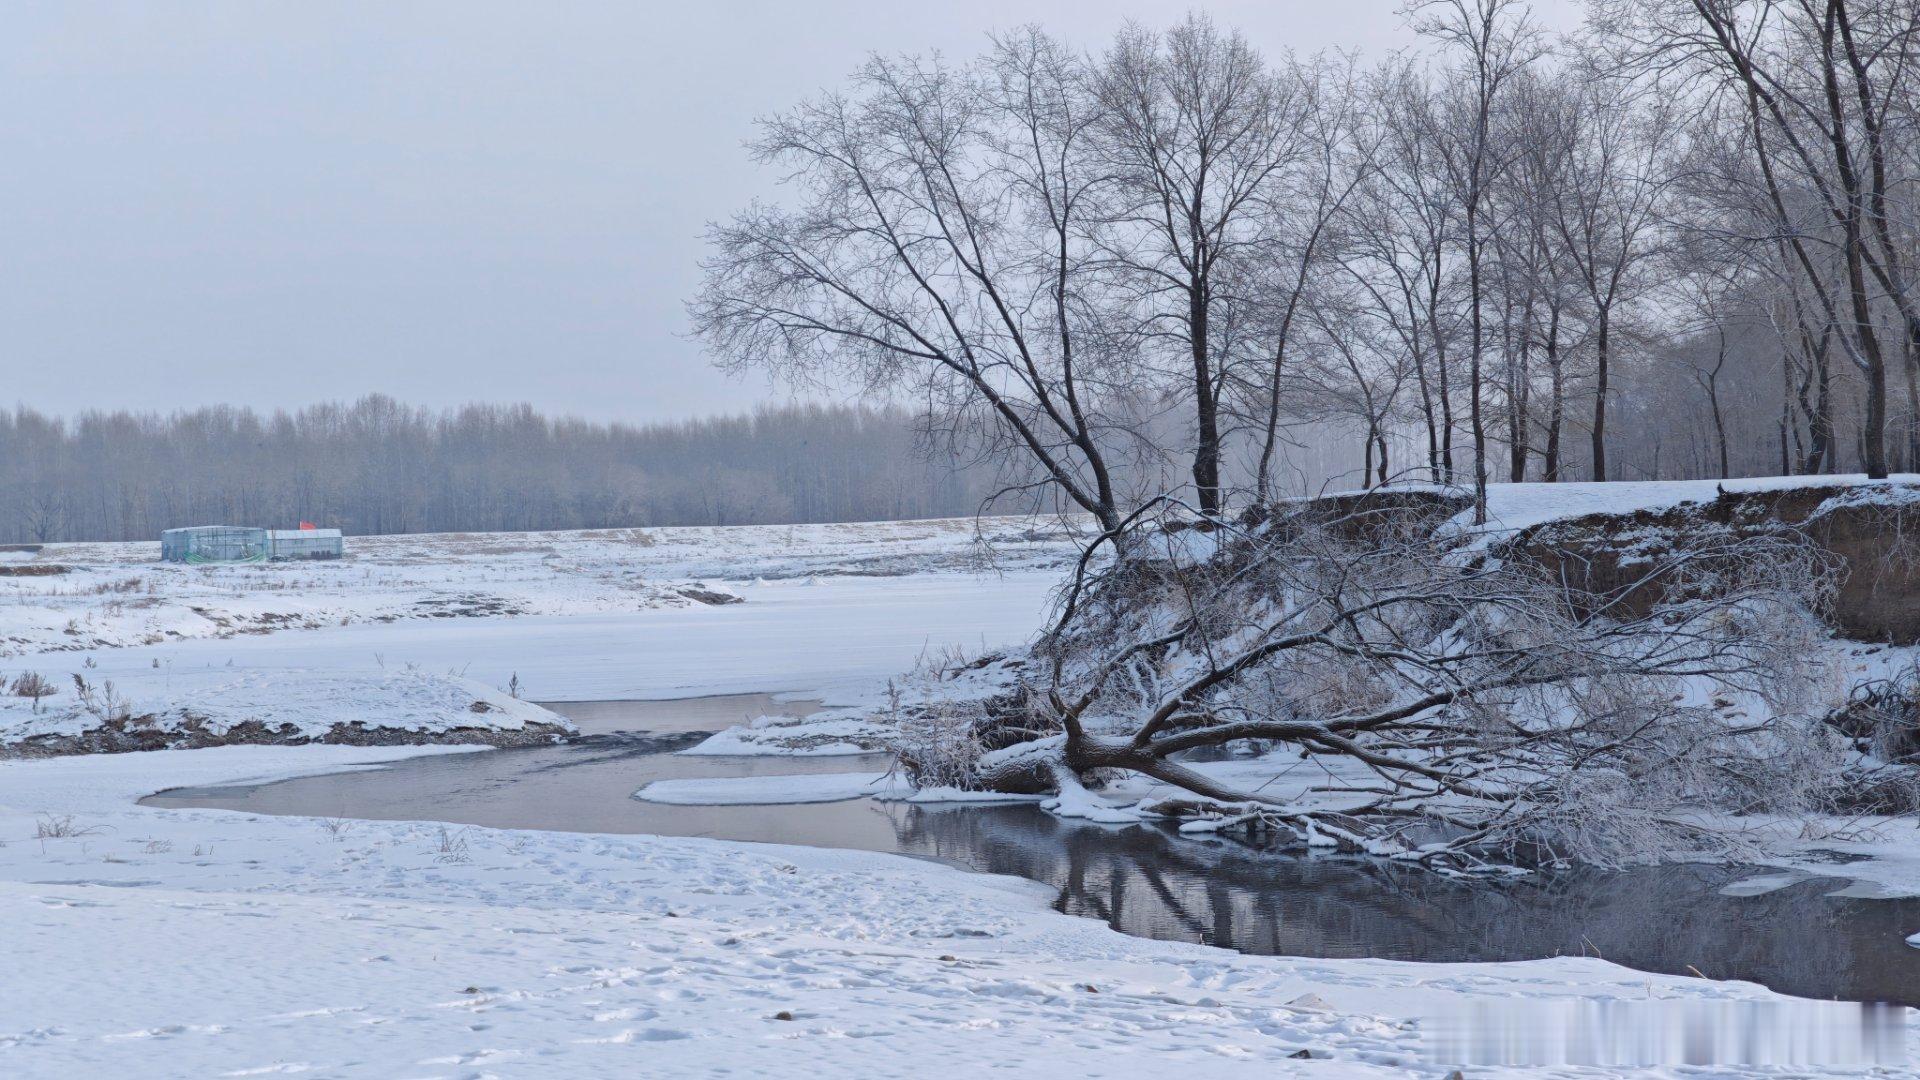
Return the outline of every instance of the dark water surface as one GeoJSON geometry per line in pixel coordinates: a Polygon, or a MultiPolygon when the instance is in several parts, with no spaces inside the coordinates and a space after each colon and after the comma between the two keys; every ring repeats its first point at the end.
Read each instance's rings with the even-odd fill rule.
{"type": "Polygon", "coordinates": [[[1259,954],[1439,961],[1508,961],[1584,953],[1650,971],[1752,980],[1793,995],[1920,1004],[1920,951],[1903,944],[1920,926],[1920,901],[1837,898],[1838,879],[1812,879],[1756,896],[1725,896],[1719,890],[1753,873],[1726,867],[1669,866],[1621,872],[1581,870],[1539,874],[1508,884],[1467,883],[1363,858],[1266,853],[1227,841],[1184,837],[1152,824],[1113,827],[1064,822],[1029,806],[925,807],[857,800],[803,805],[691,807],[640,803],[631,794],[655,779],[885,770],[885,757],[677,757],[703,733],[770,711],[804,715],[817,704],[742,695],[675,702],[567,702],[551,706],[590,734],[570,745],[417,758],[374,770],[302,778],[255,786],[169,790],[144,801],[150,806],[222,808],[272,814],[443,821],[489,827],[692,836],[902,853],[1035,880],[1056,889],[1055,907],[1142,937],[1193,941],[1259,954]]]}

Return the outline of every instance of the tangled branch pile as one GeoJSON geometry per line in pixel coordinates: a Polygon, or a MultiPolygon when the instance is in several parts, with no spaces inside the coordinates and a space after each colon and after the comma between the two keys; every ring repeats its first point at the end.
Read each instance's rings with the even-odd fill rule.
{"type": "Polygon", "coordinates": [[[1130,813],[1188,818],[1188,828],[1246,827],[1313,843],[1467,868],[1486,856],[1618,864],[1677,849],[1724,848],[1728,837],[1713,826],[1724,815],[1803,812],[1826,805],[1844,784],[1850,745],[1823,717],[1822,616],[1838,577],[1830,556],[1791,527],[1685,536],[1650,559],[1631,606],[1620,593],[1589,593],[1539,564],[1477,550],[1405,506],[1366,500],[1302,503],[1267,521],[1192,525],[1170,514],[1137,518],[1090,549],[1061,599],[1057,619],[1029,657],[1013,704],[973,718],[970,739],[955,739],[949,715],[940,752],[922,755],[917,767],[977,788],[1071,795],[1115,771],[1138,774],[1186,793],[1137,803],[1130,813]],[[1313,764],[1311,785],[1243,791],[1193,759],[1247,748],[1313,764]]]}

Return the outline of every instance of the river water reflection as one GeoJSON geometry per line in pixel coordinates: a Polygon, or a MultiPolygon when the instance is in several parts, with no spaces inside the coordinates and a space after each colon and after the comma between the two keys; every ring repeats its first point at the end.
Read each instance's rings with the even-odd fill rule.
{"type": "Polygon", "coordinates": [[[490,827],[674,835],[896,852],[1039,881],[1055,890],[1055,907],[1143,937],[1194,941],[1261,954],[1441,961],[1505,961],[1585,954],[1652,971],[1754,980],[1790,994],[1920,1004],[1920,951],[1903,943],[1920,925],[1920,902],[1832,898],[1837,879],[1812,879],[1755,896],[1727,896],[1720,890],[1750,874],[1730,867],[1669,866],[1622,872],[1569,870],[1496,885],[1462,882],[1369,859],[1260,852],[1231,842],[1183,837],[1157,826],[1094,826],[1061,821],[1028,806],[924,807],[859,800],[809,805],[693,807],[655,805],[630,798],[643,785],[657,779],[884,770],[885,757],[693,757],[674,754],[710,731],[769,710],[805,714],[815,703],[742,696],[671,703],[565,703],[554,705],[592,735],[564,746],[415,758],[380,769],[229,788],[177,789],[146,799],[147,805],[222,808],[274,814],[444,821],[490,827]]]}

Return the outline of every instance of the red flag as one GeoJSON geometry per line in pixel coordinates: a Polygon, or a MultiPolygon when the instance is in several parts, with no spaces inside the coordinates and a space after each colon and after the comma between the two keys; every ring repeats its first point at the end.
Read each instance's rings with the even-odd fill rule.
{"type": "Polygon", "coordinates": [[[318,528],[314,523],[302,520],[299,524],[299,529],[304,530],[314,530],[318,528]]]}

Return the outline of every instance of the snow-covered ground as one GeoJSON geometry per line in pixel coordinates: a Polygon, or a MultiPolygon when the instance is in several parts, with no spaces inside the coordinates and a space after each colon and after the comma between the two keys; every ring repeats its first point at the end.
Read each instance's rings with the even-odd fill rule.
{"type": "MultiPolygon", "coordinates": [[[[69,680],[55,686],[59,693],[44,702],[18,696],[0,698],[0,735],[30,751],[81,739],[110,719],[135,737],[144,732],[198,733],[212,746],[249,723],[263,729],[253,741],[367,741],[400,733],[453,737],[467,734],[495,737],[522,731],[549,736],[572,729],[566,720],[542,707],[475,680],[409,667],[369,672],[211,667],[174,668],[166,664],[89,682],[84,692],[69,680]]],[[[97,666],[80,672],[83,677],[99,673],[97,666]]]]}
{"type": "Polygon", "coordinates": [[[493,616],[623,616],[646,610],[690,607],[731,593],[737,583],[809,584],[821,578],[877,578],[933,572],[976,573],[1058,566],[1071,550],[1072,528],[1052,519],[1004,518],[814,525],[596,530],[546,533],[436,534],[347,538],[347,557],[339,561],[220,566],[161,564],[158,543],[54,544],[25,559],[17,555],[0,574],[0,665],[9,658],[50,651],[78,651],[195,639],[223,639],[282,630],[493,616]],[[11,575],[37,568],[65,568],[63,573],[11,575]]]}
{"type": "MultiPolygon", "coordinates": [[[[541,833],[143,808],[134,802],[151,791],[348,768],[451,748],[243,747],[0,763],[0,923],[12,931],[0,983],[0,1076],[512,1076],[917,1075],[994,1070],[1009,1075],[1146,1076],[1184,1069],[1203,1076],[1448,1076],[1452,1065],[1425,1060],[1422,1017],[1475,1005],[1513,1012],[1557,1003],[1781,1003],[1756,986],[1649,975],[1588,958],[1477,966],[1270,958],[1121,936],[1098,923],[1052,913],[1040,887],[892,856],[651,837],[541,833]]],[[[985,562],[969,523],[595,534],[349,540],[354,558],[331,567],[171,568],[146,563],[142,545],[75,545],[38,556],[77,568],[62,576],[1,578],[2,671],[82,676],[135,700],[202,695],[269,715],[303,708],[376,720],[400,707],[353,691],[411,672],[555,701],[777,690],[847,704],[877,700],[883,681],[928,656],[1017,645],[1035,629],[1068,547],[1061,536],[1029,522],[996,523],[998,563],[985,562]],[[683,598],[694,586],[746,599],[717,606],[683,598]]],[[[846,795],[886,785],[871,774],[785,781],[784,799],[846,795]]],[[[710,783],[652,793],[676,802],[739,801],[710,783]]],[[[1736,1069],[1674,1068],[1673,1076],[1735,1075],[1736,1069]]],[[[0,723],[19,723],[24,700],[8,699],[0,723]]]]}
{"type": "MultiPolygon", "coordinates": [[[[1661,511],[1688,503],[1711,503],[1721,491],[1736,493],[1784,491],[1808,487],[1903,488],[1920,483],[1920,474],[1905,473],[1874,482],[1862,474],[1760,477],[1724,480],[1641,481],[1493,484],[1487,488],[1487,522],[1480,529],[1492,538],[1553,520],[1597,514],[1628,514],[1640,511],[1661,511]]],[[[1462,514],[1457,520],[1463,527],[1471,523],[1471,514],[1462,514]]]]}
{"type": "MultiPolygon", "coordinates": [[[[1643,1009],[1782,1000],[1753,985],[1647,975],[1588,958],[1477,966],[1271,958],[1121,936],[1097,922],[1052,913],[1040,886],[892,856],[679,839],[450,829],[426,823],[351,822],[138,808],[132,800],[154,788],[349,767],[417,751],[336,747],[233,747],[0,765],[0,924],[12,930],[0,991],[0,1075],[23,1078],[308,1075],[339,1077],[917,1076],[954,1073],[1050,1076],[1447,1076],[1451,1066],[1427,1060],[1420,1019],[1474,1004],[1498,1011],[1586,1001],[1643,1009]]],[[[1617,1075],[1600,1070],[1474,1070],[1473,1075],[1617,1075]]],[[[1666,1075],[1746,1075],[1741,1069],[1684,1068],[1666,1075]]]]}
{"type": "MultiPolygon", "coordinates": [[[[45,700],[0,693],[0,744],[99,723],[73,681],[77,674],[101,693],[108,682],[125,711],[172,723],[188,710],[221,727],[255,719],[314,727],[392,717],[396,676],[406,672],[459,687],[472,681],[531,700],[650,699],[732,692],[809,690],[861,696],[933,651],[996,648],[1019,643],[1035,629],[1072,542],[1057,522],[1023,519],[812,526],[350,538],[348,559],[335,563],[200,567],[160,564],[154,544],[50,545],[35,561],[73,567],[67,574],[0,579],[0,682],[38,674],[53,690],[45,700]],[[736,596],[743,602],[710,604],[686,596],[736,596]]],[[[430,730],[507,718],[466,714],[472,695],[445,711],[401,718],[430,730]]]]}

